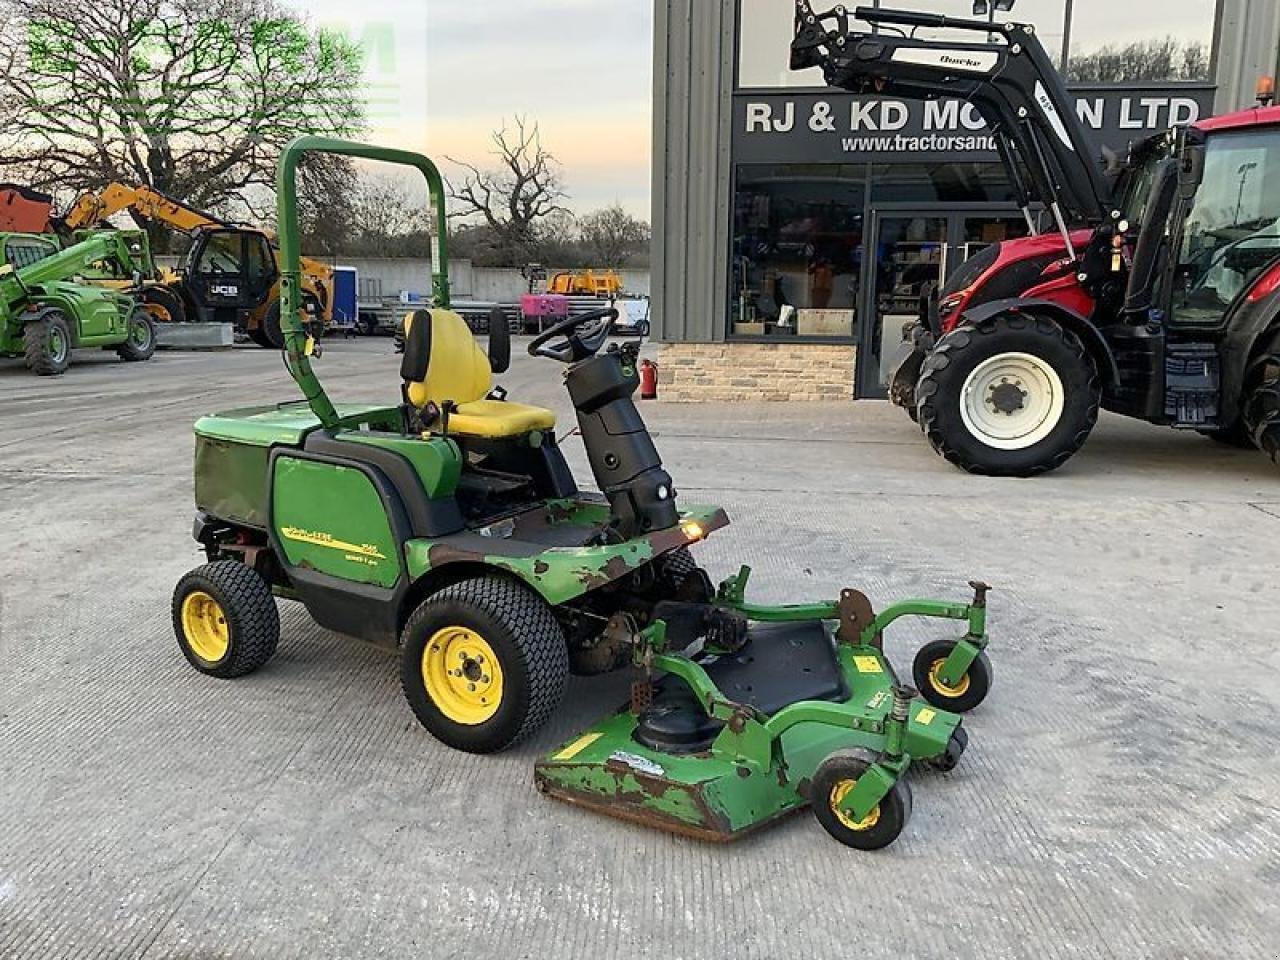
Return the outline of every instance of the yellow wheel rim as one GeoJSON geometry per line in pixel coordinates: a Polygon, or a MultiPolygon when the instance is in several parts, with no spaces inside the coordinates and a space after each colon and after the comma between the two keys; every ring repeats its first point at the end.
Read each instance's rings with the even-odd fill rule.
{"type": "Polygon", "coordinates": [[[880,818],[880,809],[879,804],[862,819],[856,820],[849,814],[843,811],[840,805],[843,800],[856,785],[857,780],[843,780],[836,783],[832,788],[830,795],[830,804],[833,811],[842,825],[851,830],[857,832],[868,830],[875,826],[880,818]]]}
{"type": "Polygon", "coordinates": [[[474,726],[493,718],[501,703],[503,692],[503,671],[493,650],[480,634],[466,627],[450,626],[437,631],[427,643],[422,656],[422,674],[428,696],[445,717],[456,723],[474,726]]]}
{"type": "Polygon", "coordinates": [[[226,657],[230,644],[230,632],[223,609],[213,597],[202,591],[193,591],[184,599],[181,609],[181,622],[185,638],[192,651],[202,660],[215,665],[226,657]]]}
{"type": "Polygon", "coordinates": [[[953,698],[961,697],[967,692],[970,686],[970,676],[966,673],[957,685],[951,686],[942,681],[941,672],[947,658],[939,658],[932,662],[929,673],[929,680],[936,691],[943,696],[953,698]]]}

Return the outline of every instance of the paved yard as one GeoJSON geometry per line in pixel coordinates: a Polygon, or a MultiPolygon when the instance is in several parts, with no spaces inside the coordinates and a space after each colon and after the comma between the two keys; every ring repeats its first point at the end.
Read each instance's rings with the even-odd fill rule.
{"type": "MultiPolygon", "coordinates": [[[[1280,937],[1280,589],[1280,474],[1258,456],[1107,416],[1084,451],[1054,476],[1024,482],[967,477],[938,460],[903,415],[882,404],[645,406],[683,496],[723,502],[737,522],[698,548],[714,577],[751,562],[761,598],[827,597],[848,583],[880,602],[919,592],[967,597],[966,578],[992,581],[994,694],[968,721],[972,747],[953,774],[914,773],[915,815],[897,845],[874,855],[840,848],[806,815],[730,847],[709,846],[609,820],[539,797],[530,783],[533,758],[621,701],[627,677],[575,682],[565,706],[537,741],[491,759],[451,753],[421,731],[401,699],[391,655],[316,628],[299,606],[284,602],[279,656],[261,673],[231,684],[197,676],[179,655],[169,627],[169,594],[179,575],[199,561],[191,530],[191,421],[212,409],[294,398],[278,355],[245,348],[226,355],[162,355],[143,367],[92,355],[60,379],[36,379],[10,360],[0,364],[0,959],[53,958],[688,957],[1275,958],[1280,937]]],[[[387,340],[334,343],[318,366],[335,397],[396,398],[398,365],[387,340]]],[[[552,404],[571,422],[555,364],[523,358],[504,380],[515,399],[552,404]]],[[[903,665],[930,628],[907,625],[889,645],[903,665]]]]}

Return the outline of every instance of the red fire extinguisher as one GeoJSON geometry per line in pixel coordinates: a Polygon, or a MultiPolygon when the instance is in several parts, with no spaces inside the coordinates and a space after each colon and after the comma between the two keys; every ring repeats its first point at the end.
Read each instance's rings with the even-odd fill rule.
{"type": "Polygon", "coordinates": [[[640,361],[640,391],[641,399],[656,399],[658,395],[658,365],[652,360],[646,358],[640,361]]]}

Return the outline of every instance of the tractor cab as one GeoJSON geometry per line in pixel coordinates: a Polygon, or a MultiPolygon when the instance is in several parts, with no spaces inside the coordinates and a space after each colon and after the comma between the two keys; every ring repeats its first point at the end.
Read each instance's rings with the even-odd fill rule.
{"type": "Polygon", "coordinates": [[[193,316],[203,322],[232,323],[240,330],[254,326],[249,317],[260,314],[270,300],[280,276],[268,236],[259,230],[219,226],[196,230],[183,267],[187,289],[194,308],[193,316]]]}

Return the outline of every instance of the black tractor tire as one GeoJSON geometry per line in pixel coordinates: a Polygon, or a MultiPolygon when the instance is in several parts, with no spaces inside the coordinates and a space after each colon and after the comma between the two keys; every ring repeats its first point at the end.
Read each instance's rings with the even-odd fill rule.
{"type": "Polygon", "coordinates": [[[563,699],[571,667],[566,639],[548,604],[520,583],[497,575],[459,581],[428,596],[410,616],[401,634],[401,678],[404,695],[420,723],[435,738],[454,749],[481,754],[504,750],[532,734],[547,721],[563,699]],[[457,691],[470,715],[459,714],[458,705],[445,702],[437,703],[429,689],[430,658],[443,656],[452,641],[449,631],[462,630],[465,636],[478,636],[497,662],[498,673],[494,673],[482,658],[466,655],[456,669],[477,672],[477,676],[458,674],[459,684],[472,680],[473,695],[457,691]],[[496,687],[499,693],[496,705],[478,701],[480,696],[496,687]]]}
{"type": "Polygon", "coordinates": [[[250,338],[260,346],[268,349],[283,350],[285,345],[285,341],[281,323],[281,302],[278,297],[268,307],[263,316],[260,329],[248,331],[250,338]]]}
{"type": "Polygon", "coordinates": [[[49,308],[42,311],[24,326],[24,358],[26,367],[38,376],[55,376],[64,373],[69,367],[73,342],[69,320],[61,311],[55,308],[49,308]]]}
{"type": "Polygon", "coordinates": [[[658,576],[665,593],[669,598],[689,602],[709,603],[714,597],[715,592],[709,576],[695,561],[688,547],[680,547],[658,558],[656,562],[658,576]]]}
{"type": "Polygon", "coordinates": [[[157,343],[157,336],[155,326],[151,316],[145,308],[138,308],[129,318],[127,331],[128,339],[116,349],[117,355],[126,362],[137,362],[149,360],[155,354],[157,343]]]}
{"type": "Polygon", "coordinates": [[[187,321],[186,307],[181,297],[166,287],[144,287],[138,294],[138,298],[142,307],[148,312],[155,323],[183,323],[187,321]]]}
{"type": "Polygon", "coordinates": [[[910,786],[905,780],[898,780],[863,823],[855,826],[839,813],[835,805],[842,789],[848,789],[877,761],[876,754],[864,749],[852,748],[834,752],[821,762],[809,786],[809,797],[814,816],[830,836],[849,847],[869,851],[886,847],[898,837],[910,818],[913,804],[910,786]]]}
{"type": "Polygon", "coordinates": [[[1245,406],[1245,420],[1254,445],[1275,464],[1280,465],[1280,356],[1275,363],[1275,375],[1266,377],[1250,394],[1245,406]]]}
{"type": "Polygon", "coordinates": [[[253,568],[234,560],[221,560],[201,566],[187,573],[176,585],[172,602],[173,627],[182,653],[195,669],[204,674],[222,679],[236,678],[258,670],[270,660],[276,651],[279,638],[279,616],[275,600],[267,583],[253,568]],[[193,629],[192,619],[202,619],[196,610],[186,608],[189,601],[195,606],[207,607],[201,596],[213,599],[217,606],[214,615],[222,617],[217,626],[226,628],[225,651],[210,651],[204,638],[193,629]]]}
{"type": "MultiPolygon", "coordinates": [[[[979,326],[962,325],[941,338],[924,362],[916,389],[917,419],[934,450],[950,462],[971,473],[994,476],[1032,477],[1057,469],[1081,448],[1097,421],[1102,391],[1096,364],[1076,336],[1049,318],[1009,312],[979,326]],[[981,365],[1003,356],[1029,355],[1039,367],[1051,369],[1062,386],[1062,407],[1055,422],[1043,437],[1020,449],[1004,449],[982,438],[965,422],[963,395],[968,379],[981,365]]],[[[1028,396],[1017,382],[1009,386],[1028,396]]]]}
{"type": "Polygon", "coordinates": [[[1227,427],[1217,430],[1205,430],[1197,431],[1222,445],[1242,449],[1255,449],[1256,447],[1251,434],[1243,419],[1237,419],[1227,427]]]}
{"type": "Polygon", "coordinates": [[[955,689],[946,687],[935,678],[935,668],[949,657],[955,646],[955,641],[942,639],[930,642],[921,647],[913,661],[913,682],[922,697],[933,706],[955,713],[963,713],[974,709],[984,701],[989,693],[993,682],[992,666],[985,651],[980,653],[955,689]]]}

